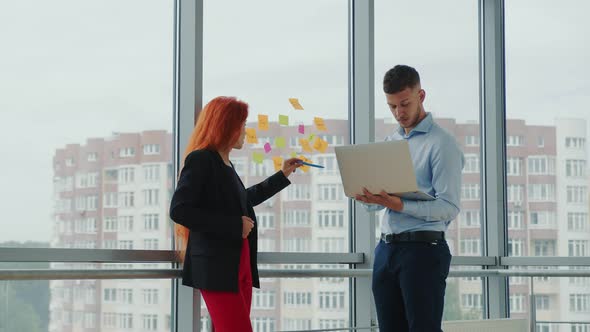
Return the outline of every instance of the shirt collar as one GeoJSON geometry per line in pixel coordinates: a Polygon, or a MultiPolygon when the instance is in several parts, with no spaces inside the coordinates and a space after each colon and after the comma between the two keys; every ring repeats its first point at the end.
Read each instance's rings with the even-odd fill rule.
{"type": "Polygon", "coordinates": [[[408,137],[412,136],[414,132],[419,133],[417,132],[425,133],[429,132],[433,124],[432,114],[428,111],[427,115],[416,127],[412,129],[408,135],[407,136],[404,129],[400,126],[398,129],[398,133],[403,137],[408,137]]]}

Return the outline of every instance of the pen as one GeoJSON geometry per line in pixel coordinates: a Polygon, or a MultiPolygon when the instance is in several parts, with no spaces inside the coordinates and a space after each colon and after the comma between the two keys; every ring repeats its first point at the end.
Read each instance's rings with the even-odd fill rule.
{"type": "Polygon", "coordinates": [[[308,166],[319,168],[324,168],[324,166],[319,165],[305,162],[300,160],[299,162],[298,160],[298,163],[308,166]]]}

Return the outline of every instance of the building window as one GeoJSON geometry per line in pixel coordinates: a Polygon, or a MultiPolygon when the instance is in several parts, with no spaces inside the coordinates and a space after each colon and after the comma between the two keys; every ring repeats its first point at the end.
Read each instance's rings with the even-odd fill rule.
{"type": "Polygon", "coordinates": [[[272,252],[276,251],[276,243],[275,239],[271,238],[259,238],[258,241],[258,252],[272,252]]]}
{"type": "Polygon", "coordinates": [[[156,182],[160,180],[160,165],[145,165],[143,166],[144,180],[146,182],[156,182]]]}
{"type": "Polygon", "coordinates": [[[157,321],[158,323],[157,315],[155,314],[143,314],[141,315],[142,319],[142,324],[143,330],[151,331],[155,331],[158,329],[157,325],[158,327],[157,321]]]}
{"type": "Polygon", "coordinates": [[[275,331],[275,319],[270,317],[254,317],[252,320],[252,326],[254,331],[263,332],[271,332],[275,331]]]}
{"type": "Polygon", "coordinates": [[[545,146],[545,141],[544,137],[540,136],[538,136],[537,139],[537,147],[541,148],[545,146]]]}
{"type": "Polygon", "coordinates": [[[143,154],[146,155],[156,155],[160,154],[160,145],[158,144],[145,144],[147,145],[143,145],[143,154]]]}
{"type": "Polygon", "coordinates": [[[522,229],[523,227],[523,219],[524,213],[521,211],[508,211],[508,228],[511,229],[522,229]]]}
{"type": "Polygon", "coordinates": [[[547,201],[551,202],[555,201],[555,184],[528,184],[528,200],[532,202],[535,201],[547,201]]]}
{"type": "Polygon", "coordinates": [[[120,168],[118,171],[118,180],[119,184],[124,184],[133,183],[134,181],[134,177],[135,169],[131,167],[123,167],[125,168],[120,168]]]}
{"type": "Polygon", "coordinates": [[[539,310],[549,310],[550,308],[550,297],[547,295],[536,295],[535,297],[536,309],[539,310]]]}
{"type": "Polygon", "coordinates": [[[324,228],[344,228],[344,211],[340,210],[319,210],[318,213],[318,221],[319,227],[324,228]]]}
{"type": "Polygon", "coordinates": [[[283,321],[283,330],[293,330],[297,331],[301,330],[302,331],[311,330],[312,323],[312,319],[300,319],[288,318],[284,318],[283,321]]]}
{"type": "Polygon", "coordinates": [[[588,240],[568,240],[568,256],[573,257],[577,257],[588,256],[588,240]]]}
{"type": "Polygon", "coordinates": [[[555,158],[548,156],[529,156],[527,160],[527,170],[529,175],[555,175],[555,158]]]}
{"type": "Polygon", "coordinates": [[[287,306],[294,307],[302,307],[311,306],[312,300],[312,293],[310,292],[288,291],[284,291],[283,294],[283,304],[287,306]]]}
{"type": "Polygon", "coordinates": [[[159,204],[159,190],[157,189],[145,189],[147,190],[143,190],[144,198],[144,205],[147,206],[155,206],[159,204]]]}
{"type": "Polygon", "coordinates": [[[463,255],[472,256],[476,256],[480,255],[481,249],[480,239],[478,238],[464,238],[460,240],[460,254],[463,255]]]}
{"type": "Polygon", "coordinates": [[[344,329],[348,327],[345,320],[343,319],[319,319],[319,329],[321,330],[328,329],[326,330],[333,329],[344,329]]]}
{"type": "Polygon", "coordinates": [[[523,146],[524,144],[524,137],[522,136],[517,136],[509,135],[507,138],[507,146],[523,146]]]}
{"type": "Polygon", "coordinates": [[[345,309],[345,292],[341,291],[319,291],[319,309],[345,309]]]}
{"type": "Polygon", "coordinates": [[[310,251],[310,239],[306,238],[288,238],[290,239],[285,239],[283,242],[283,251],[294,252],[301,252],[310,251]]]}
{"type": "Polygon", "coordinates": [[[478,310],[482,308],[482,298],[481,294],[474,294],[469,293],[465,294],[461,294],[461,305],[462,309],[478,309],[478,310]]]}
{"type": "Polygon", "coordinates": [[[465,146],[479,146],[479,136],[469,135],[471,136],[465,136],[465,146]]]}
{"type": "Polygon", "coordinates": [[[556,244],[555,240],[533,240],[534,254],[534,256],[554,256],[555,254],[555,244],[556,244]]]}
{"type": "Polygon", "coordinates": [[[104,220],[104,231],[107,232],[113,232],[117,231],[118,227],[117,222],[117,217],[105,217],[104,220]]]}
{"type": "Polygon", "coordinates": [[[324,166],[324,168],[319,169],[317,173],[323,175],[332,175],[337,173],[338,168],[336,159],[334,155],[329,155],[325,156],[318,156],[316,162],[318,164],[324,166]]]}
{"type": "Polygon", "coordinates": [[[118,219],[118,231],[121,232],[132,232],[133,230],[134,217],[132,216],[119,216],[118,219]]]}
{"type": "Polygon", "coordinates": [[[133,241],[131,240],[118,240],[118,249],[123,249],[132,250],[133,248],[133,241]]]}
{"type": "Polygon", "coordinates": [[[524,186],[522,185],[508,185],[507,190],[507,201],[516,205],[521,205],[523,200],[524,186]]]}
{"type": "Polygon", "coordinates": [[[463,169],[463,173],[479,173],[480,171],[479,160],[479,156],[476,154],[465,154],[465,164],[463,169]]]}
{"type": "Polygon", "coordinates": [[[283,224],[286,226],[311,226],[310,219],[310,210],[295,210],[289,209],[284,212],[283,217],[283,224]]]}
{"type": "Polygon", "coordinates": [[[567,216],[568,222],[568,230],[571,231],[586,231],[589,229],[588,224],[588,213],[580,212],[568,212],[568,218],[567,216]]]}
{"type": "Polygon", "coordinates": [[[106,208],[117,208],[118,199],[117,198],[117,192],[105,192],[103,196],[103,207],[106,208]]]}
{"type": "Polygon", "coordinates": [[[588,201],[587,187],[585,186],[567,186],[567,203],[576,203],[578,204],[583,203],[587,203],[588,201]]]}
{"type": "Polygon", "coordinates": [[[122,158],[131,157],[135,156],[135,148],[131,147],[125,147],[127,148],[123,148],[119,149],[119,157],[122,158]]]}
{"type": "Polygon", "coordinates": [[[310,190],[310,185],[306,184],[292,184],[286,188],[286,200],[292,201],[293,200],[309,200],[311,199],[310,190]]]}
{"type": "Polygon", "coordinates": [[[508,242],[508,256],[523,256],[524,254],[524,241],[521,239],[509,239],[508,242]]]}
{"type": "Polygon", "coordinates": [[[508,157],[507,159],[507,163],[506,168],[508,177],[509,176],[518,176],[522,175],[522,158],[516,157],[508,157]]]}
{"type": "Polygon", "coordinates": [[[318,187],[318,200],[325,201],[332,201],[343,200],[344,196],[341,184],[319,184],[318,187]]]}
{"type": "Polygon", "coordinates": [[[590,312],[590,294],[584,293],[580,294],[570,294],[570,304],[569,308],[571,312],[590,312]]]}
{"type": "Polygon", "coordinates": [[[275,298],[275,291],[261,290],[256,289],[253,293],[253,299],[252,304],[254,309],[274,309],[276,301],[275,298]]]}
{"type": "Polygon", "coordinates": [[[586,161],[584,160],[566,160],[566,176],[569,177],[585,177],[586,175],[586,161]]]}
{"type": "Polygon", "coordinates": [[[565,140],[565,146],[568,148],[580,149],[584,149],[585,147],[585,140],[587,139],[580,137],[566,137],[565,140]]]}
{"type": "Polygon", "coordinates": [[[142,289],[143,301],[144,304],[149,305],[155,305],[159,303],[159,289],[142,289]]]}
{"type": "Polygon", "coordinates": [[[461,191],[461,199],[464,200],[479,200],[480,196],[479,197],[480,193],[479,184],[471,183],[465,183],[467,184],[462,184],[461,191]]]}
{"type": "Polygon", "coordinates": [[[333,237],[327,238],[319,237],[318,240],[319,251],[322,252],[343,252],[345,248],[344,249],[345,243],[345,239],[340,237],[333,237]]]}
{"type": "Polygon", "coordinates": [[[537,228],[547,227],[551,227],[555,225],[555,221],[556,215],[554,211],[531,211],[530,214],[530,222],[531,226],[535,226],[537,228]]]}
{"type": "Polygon", "coordinates": [[[271,212],[259,212],[256,217],[258,225],[258,229],[260,230],[273,229],[275,228],[275,214],[271,212]]]}
{"type": "Polygon", "coordinates": [[[158,250],[159,248],[158,239],[144,239],[144,249],[147,250],[158,250]]]}
{"type": "Polygon", "coordinates": [[[525,299],[524,295],[520,294],[513,294],[511,295],[510,296],[510,312],[513,313],[521,313],[525,311],[525,309],[524,305],[525,299]]]}
{"type": "Polygon", "coordinates": [[[98,159],[98,154],[96,152],[92,152],[87,154],[87,161],[90,162],[96,162],[98,159]]]}
{"type": "Polygon", "coordinates": [[[154,231],[159,229],[159,214],[143,214],[144,226],[144,230],[149,231],[154,231]]]}

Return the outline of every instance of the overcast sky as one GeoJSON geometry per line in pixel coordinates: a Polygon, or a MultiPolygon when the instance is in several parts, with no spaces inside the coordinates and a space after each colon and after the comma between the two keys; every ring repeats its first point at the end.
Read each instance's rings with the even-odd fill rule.
{"type": "MultiPolygon", "coordinates": [[[[0,199],[2,210],[0,241],[50,240],[52,207],[52,158],[55,150],[71,143],[84,143],[88,137],[107,137],[113,132],[134,132],[151,129],[171,130],[173,73],[173,0],[111,0],[95,1],[63,0],[41,1],[0,1],[0,126],[3,161],[0,172],[0,199]]],[[[217,95],[234,95],[251,103],[251,121],[259,113],[273,115],[290,112],[288,97],[299,97],[307,111],[289,114],[296,121],[310,123],[313,116],[346,119],[348,111],[347,37],[348,0],[251,0],[206,0],[205,4],[204,97],[206,101],[217,95]]],[[[460,121],[476,121],[479,115],[477,0],[431,0],[407,1],[375,0],[375,81],[377,117],[390,117],[380,89],[383,73],[397,63],[410,64],[420,71],[427,94],[426,108],[436,116],[456,118],[460,121]]],[[[588,12],[590,3],[584,0],[568,1],[510,0],[506,2],[507,113],[509,117],[525,119],[529,124],[552,125],[556,116],[589,119],[590,57],[588,12]]]]}

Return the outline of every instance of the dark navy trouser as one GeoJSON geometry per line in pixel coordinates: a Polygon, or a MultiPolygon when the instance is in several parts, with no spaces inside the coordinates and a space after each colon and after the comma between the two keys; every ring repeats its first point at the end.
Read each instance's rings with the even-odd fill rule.
{"type": "Polygon", "coordinates": [[[441,324],[443,311],[446,282],[450,266],[451,256],[447,243],[443,240],[429,242],[401,242],[387,243],[380,241],[375,250],[375,259],[373,268],[372,289],[376,307],[380,332],[441,332],[441,324]]]}

